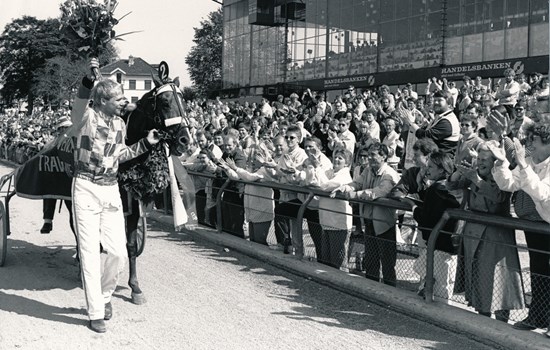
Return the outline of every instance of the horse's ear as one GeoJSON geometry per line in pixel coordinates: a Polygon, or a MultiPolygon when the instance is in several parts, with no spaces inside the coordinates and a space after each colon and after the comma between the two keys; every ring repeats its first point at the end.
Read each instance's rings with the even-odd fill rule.
{"type": "Polygon", "coordinates": [[[155,87],[157,87],[157,88],[163,85],[161,81],[156,77],[155,76],[152,71],[151,73],[151,77],[154,83],[155,87]]]}
{"type": "Polygon", "coordinates": [[[180,83],[179,76],[177,77],[173,80],[173,82],[178,88],[180,87],[180,83]]]}

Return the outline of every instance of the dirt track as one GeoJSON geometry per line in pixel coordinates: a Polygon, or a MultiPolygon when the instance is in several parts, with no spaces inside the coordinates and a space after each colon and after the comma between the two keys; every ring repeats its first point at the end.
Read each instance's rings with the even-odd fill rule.
{"type": "MultiPolygon", "coordinates": [[[[113,301],[114,317],[108,323],[108,333],[101,335],[94,333],[86,327],[85,303],[78,276],[78,268],[74,259],[74,240],[68,226],[68,215],[65,209],[56,214],[53,233],[44,236],[38,232],[41,225],[41,202],[14,197],[12,205],[12,234],[8,240],[9,244],[6,266],[0,269],[0,349],[121,349],[368,349],[487,349],[477,343],[438,328],[401,315],[280,270],[258,261],[201,241],[194,241],[191,237],[172,233],[159,226],[151,226],[146,249],[139,261],[140,281],[149,302],[138,307],[129,302],[129,289],[124,285],[128,276],[123,276],[113,301]]],[[[0,175],[7,170],[0,166],[0,175]]]]}

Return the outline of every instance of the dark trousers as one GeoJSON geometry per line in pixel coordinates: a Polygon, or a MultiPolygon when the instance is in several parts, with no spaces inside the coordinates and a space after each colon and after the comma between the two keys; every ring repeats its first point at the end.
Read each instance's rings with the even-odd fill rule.
{"type": "Polygon", "coordinates": [[[529,323],[538,328],[546,328],[550,322],[550,236],[541,233],[529,232],[524,232],[526,238],[527,246],[529,250],[530,270],[532,298],[529,310],[529,323]]]}
{"type": "Polygon", "coordinates": [[[266,222],[249,222],[249,235],[250,241],[265,245],[268,245],[267,241],[267,237],[269,233],[269,229],[271,225],[271,220],[266,222]]]}
{"type": "Polygon", "coordinates": [[[359,204],[355,203],[352,203],[352,213],[353,215],[352,222],[355,227],[355,232],[360,233],[362,233],[363,230],[362,225],[362,221],[360,215],[360,208],[359,204]]]}
{"type": "Polygon", "coordinates": [[[317,261],[324,264],[337,268],[340,268],[346,257],[346,246],[348,231],[346,230],[329,230],[323,229],[319,241],[315,244],[317,256],[317,261]]]}
{"type": "Polygon", "coordinates": [[[196,192],[195,201],[195,205],[197,216],[197,220],[198,224],[212,227],[216,229],[217,221],[217,217],[216,206],[210,207],[212,208],[207,208],[207,195],[205,190],[200,190],[196,192]]]}
{"type": "MultiPolygon", "coordinates": [[[[302,203],[299,199],[295,199],[288,202],[282,202],[275,210],[275,229],[280,231],[283,234],[287,241],[291,237],[293,247],[297,250],[296,255],[303,255],[303,236],[299,236],[291,230],[292,227],[291,220],[296,219],[300,207],[302,203]]],[[[307,220],[309,233],[316,247],[317,247],[316,241],[319,243],[323,230],[319,223],[319,211],[317,210],[305,208],[304,217],[307,220]]]]}
{"type": "Polygon", "coordinates": [[[363,262],[366,272],[366,278],[377,281],[380,281],[380,267],[382,265],[383,283],[392,286],[396,286],[396,276],[395,267],[397,258],[396,237],[395,227],[393,226],[388,230],[382,234],[376,235],[374,229],[372,221],[367,221],[365,232],[365,254],[363,262]]]}
{"type": "Polygon", "coordinates": [[[206,215],[205,213],[206,209],[206,202],[207,200],[205,190],[199,190],[195,195],[196,210],[197,216],[198,224],[203,225],[207,224],[206,223],[206,219],[205,221],[206,215]]]}
{"type": "Polygon", "coordinates": [[[244,201],[237,189],[228,189],[223,193],[223,197],[221,202],[222,210],[222,227],[223,231],[239,237],[244,238],[243,226],[244,222],[244,201]]]}
{"type": "MultiPolygon", "coordinates": [[[[274,227],[276,239],[278,244],[285,245],[285,238],[287,239],[286,242],[287,244],[289,241],[289,237],[285,236],[285,232],[290,232],[288,231],[283,231],[280,227],[288,227],[289,223],[287,219],[279,216],[275,215],[274,222],[274,227]]],[[[275,189],[274,190],[274,212],[276,213],[278,212],[278,208],[280,204],[279,200],[280,196],[280,191],[275,189]]]]}
{"type": "MultiPolygon", "coordinates": [[[[57,200],[48,198],[43,200],[43,219],[52,222],[54,218],[57,200]]],[[[72,211],[72,201],[68,200],[64,200],[65,205],[69,213],[69,223],[71,229],[74,235],[75,233],[72,211]]]]}

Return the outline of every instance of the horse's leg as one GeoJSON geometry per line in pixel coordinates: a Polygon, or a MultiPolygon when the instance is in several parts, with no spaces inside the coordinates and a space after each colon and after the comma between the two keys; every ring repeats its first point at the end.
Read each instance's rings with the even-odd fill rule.
{"type": "Polygon", "coordinates": [[[139,286],[137,275],[137,267],[136,260],[138,251],[137,234],[137,228],[140,217],[139,208],[139,201],[132,199],[130,205],[132,209],[131,214],[126,217],[127,248],[129,260],[129,279],[128,284],[132,291],[131,295],[132,303],[139,305],[145,303],[146,300],[142,291],[139,286]]]}

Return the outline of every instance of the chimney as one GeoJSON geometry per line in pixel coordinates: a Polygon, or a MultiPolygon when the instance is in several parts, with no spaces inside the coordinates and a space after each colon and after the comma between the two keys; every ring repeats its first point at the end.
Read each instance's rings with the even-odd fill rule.
{"type": "Polygon", "coordinates": [[[129,66],[133,66],[134,64],[134,57],[131,55],[130,55],[128,60],[128,64],[129,66]]]}

